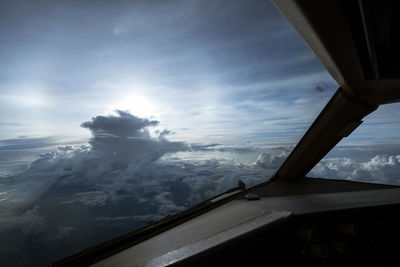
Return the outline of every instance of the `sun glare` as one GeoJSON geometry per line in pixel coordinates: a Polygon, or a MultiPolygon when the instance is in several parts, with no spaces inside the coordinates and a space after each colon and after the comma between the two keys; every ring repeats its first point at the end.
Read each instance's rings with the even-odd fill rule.
{"type": "Polygon", "coordinates": [[[156,110],[155,112],[154,104],[145,97],[140,95],[131,95],[127,96],[124,96],[113,105],[112,105],[111,109],[112,111],[117,109],[121,110],[128,111],[135,116],[148,118],[153,117],[156,115],[156,110]]]}

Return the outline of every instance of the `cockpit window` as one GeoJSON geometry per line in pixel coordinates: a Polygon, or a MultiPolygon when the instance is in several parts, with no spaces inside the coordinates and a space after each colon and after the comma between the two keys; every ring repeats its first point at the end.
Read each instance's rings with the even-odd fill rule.
{"type": "Polygon", "coordinates": [[[8,0],[0,2],[0,140],[0,242],[8,245],[0,250],[0,266],[44,266],[87,247],[179,212],[236,186],[240,179],[247,187],[270,179],[338,87],[293,28],[268,1],[183,1],[88,1],[8,0]]]}
{"type": "Polygon", "coordinates": [[[400,128],[400,122],[398,119],[400,116],[400,103],[381,105],[377,111],[364,118],[364,123],[347,138],[344,139],[313,168],[308,175],[312,177],[320,177],[336,179],[341,179],[364,182],[385,184],[400,185],[400,180],[399,176],[400,170],[400,138],[399,134],[400,128]]]}

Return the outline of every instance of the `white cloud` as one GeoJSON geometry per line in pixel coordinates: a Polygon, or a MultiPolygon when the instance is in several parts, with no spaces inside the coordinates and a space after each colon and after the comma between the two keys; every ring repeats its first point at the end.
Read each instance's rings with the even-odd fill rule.
{"type": "Polygon", "coordinates": [[[259,167],[267,169],[277,170],[279,167],[287,157],[289,153],[289,149],[282,149],[279,151],[274,151],[275,153],[268,152],[270,153],[265,152],[260,154],[254,164],[259,167]]]}
{"type": "Polygon", "coordinates": [[[351,158],[342,157],[328,158],[324,159],[313,168],[309,174],[311,177],[317,177],[343,179],[366,182],[389,184],[400,184],[400,154],[396,155],[379,154],[367,161],[359,162],[351,158]]]}

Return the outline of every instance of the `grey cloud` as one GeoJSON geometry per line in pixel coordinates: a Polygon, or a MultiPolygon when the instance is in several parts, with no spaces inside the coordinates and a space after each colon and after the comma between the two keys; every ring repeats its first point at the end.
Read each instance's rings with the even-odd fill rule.
{"type": "Polygon", "coordinates": [[[63,225],[59,225],[57,228],[56,232],[54,236],[55,239],[62,240],[66,238],[70,235],[72,231],[76,231],[78,229],[75,227],[67,226],[63,225]]]}
{"type": "Polygon", "coordinates": [[[35,205],[34,207],[24,212],[20,218],[19,222],[18,222],[22,227],[23,225],[23,229],[26,234],[37,233],[44,231],[46,226],[43,218],[40,213],[40,207],[39,205],[35,205]]]}
{"type": "Polygon", "coordinates": [[[167,153],[185,150],[187,149],[184,143],[178,142],[171,142],[167,140],[165,136],[170,132],[167,129],[159,133],[158,137],[151,137],[148,128],[156,126],[160,123],[154,120],[150,120],[143,118],[139,118],[125,111],[116,110],[117,116],[97,116],[88,121],[81,124],[81,126],[88,129],[92,132],[93,136],[89,142],[91,146],[92,151],[99,154],[103,157],[113,158],[122,162],[126,163],[132,160],[140,157],[142,161],[154,161],[167,153]]]}
{"type": "Polygon", "coordinates": [[[144,221],[149,222],[155,220],[161,219],[162,217],[161,215],[149,214],[148,215],[144,215],[128,216],[110,217],[98,217],[93,220],[98,221],[105,221],[109,222],[109,221],[113,222],[120,221],[144,221]]]}
{"type": "Polygon", "coordinates": [[[102,116],[100,115],[95,117],[90,121],[85,122],[81,124],[81,126],[90,130],[95,137],[107,136],[122,137],[135,137],[150,138],[149,131],[148,133],[147,127],[157,126],[159,122],[155,120],[150,121],[150,120],[143,118],[139,118],[133,115],[126,111],[116,110],[117,116],[112,115],[108,116],[102,116]]]}
{"type": "Polygon", "coordinates": [[[106,192],[102,191],[90,191],[88,192],[81,192],[75,193],[73,197],[69,200],[59,202],[61,203],[59,204],[70,204],[77,203],[82,204],[88,206],[102,206],[106,205],[108,200],[109,200],[109,196],[106,192]]]}
{"type": "Polygon", "coordinates": [[[7,151],[9,151],[35,149],[43,148],[56,145],[60,143],[60,139],[59,141],[56,137],[41,137],[37,138],[33,137],[22,137],[20,138],[10,139],[0,140],[0,153],[7,151]]]}

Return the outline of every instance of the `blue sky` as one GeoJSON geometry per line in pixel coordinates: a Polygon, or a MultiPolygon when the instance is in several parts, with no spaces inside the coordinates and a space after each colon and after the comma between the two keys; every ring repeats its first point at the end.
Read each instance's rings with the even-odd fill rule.
{"type": "MultiPolygon", "coordinates": [[[[89,133],[78,125],[96,115],[112,113],[114,109],[127,110],[137,116],[155,118],[161,122],[160,126],[174,131],[172,139],[194,142],[239,144],[250,141],[256,144],[296,143],[335,90],[337,86],[292,27],[268,1],[39,1],[0,1],[0,114],[0,139],[11,139],[23,136],[40,138],[57,136],[61,142],[87,140],[89,133]]],[[[373,143],[377,123],[383,130],[378,135],[378,140],[395,138],[399,128],[397,107],[388,106],[368,120],[372,126],[362,126],[354,142],[373,143]]]]}
{"type": "Polygon", "coordinates": [[[277,143],[296,142],[337,87],[294,30],[268,1],[104,1],[52,1],[2,1],[0,11],[0,58],[0,86],[1,138],[6,139],[20,136],[39,137],[49,136],[72,137],[77,139],[89,137],[88,132],[79,127],[80,123],[98,114],[109,114],[115,109],[129,110],[133,114],[144,117],[153,117],[175,133],[171,138],[192,142],[217,142],[233,144],[250,140],[257,143],[277,143]],[[323,92],[316,90],[317,85],[324,88],[323,92]]]}

